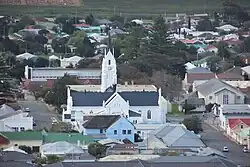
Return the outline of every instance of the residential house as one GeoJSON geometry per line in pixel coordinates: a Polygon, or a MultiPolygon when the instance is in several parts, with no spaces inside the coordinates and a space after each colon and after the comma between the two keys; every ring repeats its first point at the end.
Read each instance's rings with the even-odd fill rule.
{"type": "Polygon", "coordinates": [[[240,53],[235,56],[240,57],[241,62],[245,64],[245,65],[249,65],[250,63],[250,53],[240,53]]]}
{"type": "Polygon", "coordinates": [[[1,162],[6,161],[4,162],[10,161],[14,161],[19,162],[30,163],[31,165],[32,161],[34,161],[35,158],[31,155],[26,153],[23,153],[15,151],[0,151],[0,165],[1,163],[1,162]]]}
{"type": "Polygon", "coordinates": [[[218,48],[216,46],[212,45],[208,45],[205,49],[206,53],[207,52],[217,53],[218,52],[218,48]]]}
{"type": "Polygon", "coordinates": [[[215,74],[210,71],[207,69],[201,67],[197,67],[186,71],[185,77],[182,83],[183,83],[183,86],[184,90],[188,91],[192,90],[193,82],[196,80],[208,80],[214,78],[215,78],[215,74]]]}
{"type": "MultiPolygon", "coordinates": [[[[213,166],[220,167],[238,167],[234,163],[229,160],[225,158],[215,156],[213,157],[207,157],[195,156],[191,158],[190,156],[164,156],[160,157],[157,155],[142,155],[138,156],[132,155],[131,156],[127,155],[112,155],[112,157],[108,158],[111,160],[105,161],[98,161],[93,163],[93,162],[74,163],[74,167],[88,166],[97,167],[120,167],[118,166],[129,167],[131,166],[136,167],[157,167],[168,166],[189,167],[194,167],[198,166],[203,167],[209,167],[213,166]],[[143,157],[151,157],[151,159],[148,159],[144,160],[145,158],[143,157]],[[127,157],[131,157],[132,160],[131,160],[127,157]],[[116,160],[112,159],[113,158],[115,158],[116,156],[116,160]],[[152,158],[155,157],[157,158],[152,158]]],[[[47,165],[44,167],[67,167],[72,166],[72,162],[61,162],[59,163],[47,165]]]]}
{"type": "Polygon", "coordinates": [[[62,68],[65,68],[71,65],[74,67],[78,64],[79,61],[83,59],[82,57],[76,56],[72,56],[74,57],[65,58],[61,58],[60,61],[61,62],[60,65],[62,68]]]}
{"type": "Polygon", "coordinates": [[[29,116],[28,117],[28,113],[25,113],[20,110],[16,111],[10,107],[4,104],[3,104],[0,109],[0,132],[14,131],[18,131],[33,130],[33,117],[29,116]]]}
{"type": "Polygon", "coordinates": [[[185,127],[181,126],[168,126],[168,125],[164,127],[156,130],[152,132],[151,133],[144,141],[139,144],[140,149],[152,150],[157,153],[163,153],[170,149],[171,150],[175,150],[179,152],[184,152],[182,151],[188,150],[192,148],[197,148],[206,147],[205,145],[195,133],[188,130],[185,127]]]}
{"type": "MultiPolygon", "coordinates": [[[[205,107],[205,103],[204,98],[199,98],[198,93],[197,91],[190,93],[180,101],[178,102],[179,106],[178,107],[179,111],[181,111],[185,112],[185,108],[187,110],[191,110],[200,108],[204,108],[205,107]]],[[[202,111],[203,112],[206,110],[202,111]]]]}
{"type": "Polygon", "coordinates": [[[119,155],[124,154],[122,155],[127,154],[129,155],[134,154],[139,154],[139,146],[136,144],[117,144],[113,146],[109,148],[108,147],[106,154],[109,155],[119,155]]]}
{"type": "Polygon", "coordinates": [[[234,31],[238,30],[238,28],[233,26],[229,24],[224,25],[219,27],[216,27],[217,30],[222,31],[231,32],[229,31],[234,31]]]}
{"type": "Polygon", "coordinates": [[[186,70],[193,69],[191,68],[195,68],[197,67],[193,64],[189,62],[185,64],[186,70]]]}
{"type": "Polygon", "coordinates": [[[250,64],[249,66],[243,67],[241,68],[242,72],[242,76],[243,75],[245,80],[249,80],[250,78],[250,64]]]}
{"type": "Polygon", "coordinates": [[[10,142],[11,143],[7,146],[5,147],[7,148],[11,146],[19,146],[23,145],[31,147],[34,152],[39,152],[40,150],[40,146],[41,146],[43,142],[43,138],[41,134],[41,132],[37,131],[24,131],[22,132],[0,132],[0,134],[6,137],[10,142]]]}
{"type": "Polygon", "coordinates": [[[83,147],[94,141],[94,139],[90,136],[83,135],[79,133],[65,133],[49,132],[44,133],[46,134],[42,134],[43,136],[43,143],[52,143],[62,141],[67,141],[69,143],[78,145],[82,147],[83,147]]]}
{"type": "Polygon", "coordinates": [[[246,145],[248,144],[248,140],[249,136],[248,136],[250,128],[250,118],[232,118],[228,119],[228,124],[227,129],[226,131],[228,136],[232,138],[235,142],[242,145],[246,145]]]}
{"type": "Polygon", "coordinates": [[[242,104],[246,103],[246,96],[243,92],[236,88],[232,86],[221,80],[215,78],[215,79],[208,80],[208,81],[204,83],[197,86],[196,87],[195,89],[198,93],[198,97],[200,98],[204,98],[205,102],[206,105],[210,103],[223,104],[242,104]]]}
{"type": "Polygon", "coordinates": [[[226,81],[243,81],[244,79],[244,75],[243,77],[241,67],[237,67],[235,66],[230,69],[222,73],[216,75],[216,78],[226,81]]]}
{"type": "Polygon", "coordinates": [[[132,142],[134,142],[134,130],[135,128],[133,124],[124,117],[119,115],[97,115],[95,116],[94,116],[88,120],[83,124],[83,133],[84,135],[99,136],[103,136],[104,138],[117,139],[121,141],[125,139],[127,139],[131,141],[132,142]]]}
{"type": "Polygon", "coordinates": [[[75,76],[79,82],[83,83],[88,82],[86,83],[98,84],[100,83],[101,75],[101,70],[96,68],[80,69],[69,68],[53,67],[47,67],[35,68],[27,66],[25,66],[25,72],[24,77],[25,75],[24,85],[27,89],[28,88],[33,84],[40,85],[38,86],[45,84],[49,87],[52,87],[54,83],[57,79],[61,78],[65,75],[75,76]]]}
{"type": "Polygon", "coordinates": [[[83,154],[84,152],[83,148],[75,144],[72,144],[65,141],[58,141],[60,142],[49,143],[42,145],[41,148],[40,152],[43,157],[50,155],[56,155],[62,157],[68,154],[75,155],[79,154],[83,154]]]}
{"type": "Polygon", "coordinates": [[[26,52],[25,53],[17,55],[16,58],[16,59],[21,60],[35,59],[37,58],[37,56],[26,52]]]}
{"type": "Polygon", "coordinates": [[[170,103],[162,96],[161,90],[152,85],[135,85],[132,80],[130,86],[127,81],[125,85],[121,85],[117,84],[117,72],[116,61],[113,54],[109,51],[103,58],[102,67],[102,74],[101,85],[86,85],[76,86],[72,85],[68,86],[67,99],[67,108],[63,111],[62,120],[65,122],[70,122],[75,125],[76,129],[80,132],[82,132],[81,126],[80,126],[83,122],[83,116],[106,115],[123,115],[129,120],[135,124],[164,124],[166,121],[166,114],[170,103]]]}
{"type": "Polygon", "coordinates": [[[250,118],[250,106],[247,104],[227,104],[219,106],[215,105],[212,109],[214,113],[214,115],[218,117],[218,125],[222,130],[226,131],[229,124],[228,120],[231,119],[245,119],[250,118]]]}
{"type": "Polygon", "coordinates": [[[211,56],[200,57],[202,56],[199,56],[203,54],[197,54],[197,59],[199,59],[191,62],[191,63],[195,65],[197,67],[208,68],[208,67],[207,63],[211,56]]]}
{"type": "Polygon", "coordinates": [[[231,48],[240,46],[243,42],[242,40],[236,39],[227,39],[229,40],[224,40],[224,41],[228,46],[228,48],[231,48]]]}
{"type": "Polygon", "coordinates": [[[107,147],[112,147],[117,144],[125,144],[123,143],[125,142],[114,139],[102,139],[104,140],[100,140],[97,142],[107,147]]]}

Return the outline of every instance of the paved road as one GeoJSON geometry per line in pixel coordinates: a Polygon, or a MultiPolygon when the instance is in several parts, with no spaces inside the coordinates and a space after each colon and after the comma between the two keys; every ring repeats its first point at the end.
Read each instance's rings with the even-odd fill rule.
{"type": "Polygon", "coordinates": [[[24,108],[29,108],[30,110],[30,115],[33,116],[34,120],[36,124],[36,125],[34,128],[34,129],[39,130],[43,128],[50,129],[52,126],[52,122],[51,118],[53,117],[57,118],[57,115],[54,113],[53,113],[50,111],[49,110],[45,103],[38,101],[37,101],[31,96],[26,96],[26,100],[24,101],[19,101],[20,106],[24,108]]]}
{"type": "Polygon", "coordinates": [[[243,153],[242,151],[243,147],[238,145],[230,140],[226,137],[220,132],[213,128],[209,125],[205,123],[203,125],[203,129],[204,133],[202,133],[202,138],[205,143],[207,146],[218,150],[222,150],[224,146],[227,146],[229,148],[229,152],[224,154],[228,157],[227,158],[233,161],[238,165],[250,165],[250,153],[243,153]]]}

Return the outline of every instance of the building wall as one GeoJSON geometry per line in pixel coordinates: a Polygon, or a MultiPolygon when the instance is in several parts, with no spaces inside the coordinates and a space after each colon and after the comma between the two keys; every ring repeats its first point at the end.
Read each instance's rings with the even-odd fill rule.
{"type": "Polygon", "coordinates": [[[129,104],[129,103],[124,100],[119,94],[115,94],[112,96],[116,96],[104,107],[106,108],[106,112],[107,114],[116,115],[125,114],[123,115],[128,116],[129,104]]]}
{"type": "Polygon", "coordinates": [[[19,128],[23,127],[25,131],[26,130],[33,130],[33,117],[23,117],[23,113],[20,113],[22,114],[12,116],[4,119],[0,120],[1,124],[0,122],[0,129],[1,127],[0,131],[13,131],[12,127],[13,128],[14,127],[18,128],[18,131],[21,131],[21,129],[19,128]]]}

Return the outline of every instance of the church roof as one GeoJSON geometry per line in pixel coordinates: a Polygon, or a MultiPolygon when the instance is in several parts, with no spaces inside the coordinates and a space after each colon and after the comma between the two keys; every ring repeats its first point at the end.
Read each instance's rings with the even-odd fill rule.
{"type": "MultiPolygon", "coordinates": [[[[71,93],[73,102],[73,106],[101,106],[103,105],[103,101],[106,101],[112,96],[113,92],[73,92],[71,93]]],[[[130,107],[131,106],[158,106],[158,92],[119,92],[119,94],[123,99],[127,101],[128,99],[130,107]]]]}

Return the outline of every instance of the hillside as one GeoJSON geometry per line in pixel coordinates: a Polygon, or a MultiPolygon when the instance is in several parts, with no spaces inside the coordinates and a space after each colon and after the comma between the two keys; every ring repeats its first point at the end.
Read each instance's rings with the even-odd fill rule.
{"type": "MultiPolygon", "coordinates": [[[[11,13],[16,14],[27,14],[39,16],[55,16],[63,14],[67,14],[75,15],[77,10],[78,16],[85,16],[92,12],[94,15],[105,16],[111,16],[115,14],[119,15],[132,16],[155,16],[160,14],[163,15],[172,15],[176,13],[197,13],[204,12],[218,11],[222,10],[222,0],[129,0],[125,1],[115,0],[63,0],[69,5],[60,6],[62,1],[56,0],[41,0],[39,4],[33,5],[36,0],[11,0],[19,2],[22,1],[29,2],[29,5],[3,5],[3,2],[12,2],[11,1],[0,0],[0,14],[2,15],[11,13]],[[47,2],[58,2],[58,5],[47,5],[46,6],[47,2]],[[79,6],[75,7],[73,2],[77,3],[80,1],[84,3],[79,6]],[[44,4],[41,2],[46,2],[44,4]]],[[[250,4],[249,0],[237,0],[237,3],[246,8],[250,8],[250,4]]],[[[13,3],[11,4],[17,4],[13,3]]]]}

